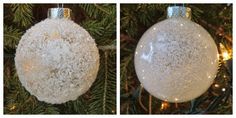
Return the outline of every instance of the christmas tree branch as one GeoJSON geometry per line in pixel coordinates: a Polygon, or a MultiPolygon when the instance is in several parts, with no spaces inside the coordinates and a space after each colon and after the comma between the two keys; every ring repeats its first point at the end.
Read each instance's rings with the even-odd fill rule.
{"type": "MultiPolygon", "coordinates": [[[[102,102],[103,105],[102,110],[104,115],[106,112],[106,101],[107,87],[108,81],[107,83],[108,75],[108,71],[106,71],[105,74],[104,78],[105,76],[104,81],[104,86],[103,99],[103,104],[102,102]]],[[[105,70],[107,70],[108,70],[108,61],[107,63],[108,58],[108,55],[106,51],[105,51],[104,55],[105,57],[105,61],[104,66],[105,64],[105,70]]]]}
{"type": "Polygon", "coordinates": [[[98,75],[96,80],[91,88],[91,98],[89,106],[89,113],[93,113],[106,114],[108,113],[111,114],[115,113],[115,109],[114,111],[115,105],[115,98],[116,82],[115,84],[116,78],[115,73],[116,75],[115,62],[116,57],[114,51],[115,50],[107,50],[102,52],[101,51],[100,60],[100,67],[98,75]]]}
{"type": "Polygon", "coordinates": [[[148,111],[148,109],[143,105],[142,100],[142,94],[143,88],[140,84],[139,98],[138,100],[141,107],[146,111],[148,111]]]}
{"type": "Polygon", "coordinates": [[[149,111],[148,109],[150,115],[151,113],[152,115],[152,96],[153,95],[149,94],[149,111]]]}
{"type": "Polygon", "coordinates": [[[201,24],[210,28],[216,32],[216,35],[222,36],[223,37],[228,41],[231,43],[232,43],[232,35],[225,33],[223,28],[221,27],[217,27],[211,24],[206,22],[205,20],[201,19],[199,19],[200,24],[201,24]]]}
{"type": "Polygon", "coordinates": [[[14,28],[10,26],[4,25],[4,48],[8,47],[9,48],[15,49],[17,44],[18,44],[19,41],[22,34],[22,32],[18,29],[14,28]]]}
{"type": "Polygon", "coordinates": [[[108,45],[104,46],[98,46],[98,49],[103,51],[110,50],[116,50],[116,46],[112,45],[108,45]]]}
{"type": "Polygon", "coordinates": [[[29,26],[30,25],[31,25],[33,18],[33,10],[32,12],[33,5],[31,4],[12,4],[11,6],[13,14],[14,12],[14,17],[13,22],[18,23],[19,23],[18,25],[25,27],[29,26]]]}
{"type": "Polygon", "coordinates": [[[94,4],[95,7],[100,10],[109,15],[110,15],[109,11],[108,11],[104,9],[100,6],[98,4],[94,4]]]}

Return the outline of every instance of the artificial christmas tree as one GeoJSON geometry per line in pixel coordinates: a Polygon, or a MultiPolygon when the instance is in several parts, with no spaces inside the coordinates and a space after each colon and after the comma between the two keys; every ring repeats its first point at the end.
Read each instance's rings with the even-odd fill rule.
{"type": "MultiPolygon", "coordinates": [[[[42,30],[42,34],[46,34],[45,32],[52,31],[58,27],[62,28],[56,31],[46,38],[49,42],[42,45],[47,47],[41,48],[36,47],[42,44],[38,41],[43,37],[37,36],[39,33],[29,31],[27,36],[23,36],[24,41],[29,39],[31,41],[21,42],[18,52],[17,63],[21,64],[20,60],[25,60],[21,57],[23,53],[30,54],[26,51],[21,52],[24,46],[28,47],[23,50],[38,50],[36,49],[44,50],[44,54],[38,56],[46,56],[43,62],[51,62],[47,64],[38,65],[35,60],[39,57],[33,57],[26,62],[36,65],[34,69],[41,70],[36,72],[29,68],[28,77],[32,79],[44,75],[44,79],[48,78],[46,73],[48,72],[46,66],[56,62],[61,62],[65,63],[69,58],[76,59],[67,52],[80,51],[79,55],[83,55],[80,59],[91,62],[91,60],[84,58],[89,55],[94,56],[92,60],[97,58],[95,41],[98,47],[100,58],[100,64],[97,76],[95,81],[89,90],[84,94],[74,100],[66,102],[68,99],[64,101],[66,103],[58,104],[51,104],[40,101],[34,96],[27,92],[19,80],[14,64],[14,59],[17,46],[21,37],[25,31],[35,24],[47,18],[47,10],[58,5],[48,4],[4,4],[4,113],[7,114],[80,114],[115,114],[116,112],[116,67],[116,49],[115,45],[116,41],[115,28],[116,23],[115,16],[115,5],[111,4],[65,4],[64,7],[72,8],[73,14],[73,21],[74,21],[85,29],[83,29],[71,21],[64,19],[54,19],[56,20],[48,19],[40,23],[42,25],[37,25],[37,28],[33,27],[34,31],[42,30]],[[86,45],[83,49],[67,50],[70,44],[65,41],[60,40],[60,36],[73,42],[81,42],[75,47],[81,47],[79,45],[86,45]],[[70,37],[73,33],[69,33],[70,35],[65,36],[66,32],[71,32],[75,31],[74,35],[84,35],[83,39],[72,41],[76,37],[72,38],[70,37]],[[87,53],[81,50],[88,50],[92,50],[92,53],[87,53]],[[36,44],[27,46],[25,45],[30,42],[36,44]],[[52,28],[44,29],[46,26],[50,26],[52,28]],[[39,39],[30,38],[35,36],[39,39]],[[78,29],[83,32],[78,33],[78,29]],[[89,40],[84,40],[86,36],[89,40]],[[47,48],[51,48],[51,50],[47,50],[47,48]],[[42,69],[42,65],[46,68],[42,69]],[[77,30],[70,30],[74,28],[77,30]],[[94,48],[91,47],[93,44],[94,48]]],[[[99,60],[96,63],[92,68],[96,70],[99,60]]],[[[66,76],[62,74],[64,79],[72,78],[70,76],[66,76]]],[[[71,70],[67,68],[64,72],[70,73],[71,70]]],[[[74,67],[77,65],[69,64],[65,64],[74,67]]],[[[63,67],[61,64],[55,64],[58,66],[63,67]]],[[[85,66],[80,68],[86,70],[85,66]]],[[[86,72],[81,70],[75,70],[81,72],[86,72]]],[[[84,84],[89,89],[89,85],[84,84]]],[[[80,61],[80,64],[86,64],[80,61]]],[[[89,72],[88,74],[93,74],[93,72],[89,72]]],[[[59,79],[62,77],[58,76],[56,77],[59,79]]],[[[35,80],[32,84],[36,84],[35,80]]],[[[75,94],[72,96],[79,96],[75,94]]],[[[43,92],[48,93],[49,91],[43,92]]]]}
{"type": "MultiPolygon", "coordinates": [[[[145,35],[145,37],[150,37],[150,39],[146,38],[141,39],[141,36],[153,25],[166,19],[167,13],[167,7],[176,5],[166,4],[122,4],[121,7],[121,52],[121,100],[121,113],[124,114],[196,114],[232,114],[232,4],[210,4],[206,5],[198,4],[188,4],[184,6],[192,8],[192,17],[193,21],[202,26],[210,33],[216,44],[219,55],[219,68],[213,83],[207,91],[197,98],[190,101],[181,103],[164,101],[152,96],[149,92],[144,90],[145,87],[153,87],[147,84],[148,83],[152,83],[151,79],[153,79],[153,83],[158,80],[154,80],[161,76],[156,74],[157,75],[149,79],[151,81],[144,83],[147,85],[142,85],[139,81],[142,70],[140,65],[137,77],[134,66],[134,58],[136,54],[135,50],[138,44],[140,49],[145,50],[144,46],[148,47],[145,49],[150,49],[148,43],[142,46],[137,42],[152,42],[151,39],[158,39],[158,35],[154,38],[155,33],[145,35]]],[[[161,44],[156,44],[152,46],[159,46],[159,52],[152,51],[154,55],[158,55],[158,59],[165,54],[169,54],[168,52],[161,55],[158,54],[166,48],[171,49],[171,46],[164,46],[161,49],[161,44]]],[[[158,65],[154,63],[150,63],[150,65],[141,66],[145,69],[151,70],[152,66],[158,65]]],[[[173,24],[168,27],[163,27],[164,31],[169,29],[174,32],[174,20],[173,24]]],[[[190,60],[196,62],[201,61],[201,56],[190,60]]],[[[138,51],[137,53],[149,54],[150,51],[146,50],[146,52],[138,51]]],[[[162,84],[164,85],[159,85],[159,89],[166,86],[172,87],[173,86],[162,84]]],[[[146,73],[146,78],[154,74],[154,72],[150,73],[146,73]]],[[[169,44],[165,41],[164,36],[162,36],[163,40],[162,43],[169,44]]],[[[172,72],[168,75],[163,75],[162,77],[167,77],[173,74],[172,72]]],[[[171,94],[163,92],[158,94],[166,95],[171,94]]],[[[157,68],[164,71],[169,69],[157,68]]],[[[166,35],[164,32],[159,35],[172,36],[166,35]]],[[[168,58],[164,58],[166,59],[162,61],[168,61],[168,58]]],[[[195,77],[190,72],[189,75],[195,77]]],[[[146,62],[140,61],[140,64],[146,62]]],[[[213,55],[218,56],[215,52],[213,55]]],[[[205,70],[204,68],[198,67],[201,69],[205,70]]],[[[146,81],[145,78],[141,82],[146,81]]],[[[182,83],[178,81],[174,83],[182,83]]],[[[174,54],[181,54],[178,52],[174,54]]],[[[187,74],[183,72],[182,75],[187,74]]],[[[189,80],[194,79],[190,77],[189,80]]],[[[179,41],[174,44],[180,43],[179,41]]],[[[169,74],[167,73],[160,73],[163,74],[169,74]]],[[[155,30],[158,30],[157,26],[155,30]]],[[[189,29],[190,32],[193,29],[189,29]]],[[[157,71],[154,68],[153,71],[157,71]]],[[[176,78],[177,81],[180,78],[176,78]]],[[[161,32],[160,28],[159,32],[161,32]]],[[[188,68],[186,67],[182,69],[188,68]]]]}

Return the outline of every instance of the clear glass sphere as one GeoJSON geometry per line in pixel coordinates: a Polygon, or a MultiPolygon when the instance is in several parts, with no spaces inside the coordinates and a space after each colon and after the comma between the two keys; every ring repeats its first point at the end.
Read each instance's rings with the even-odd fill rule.
{"type": "Polygon", "coordinates": [[[152,95],[162,100],[173,102],[185,102],[196,98],[204,93],[210,86],[212,84],[217,72],[218,66],[218,51],[215,42],[207,31],[199,25],[195,23],[188,19],[180,17],[173,17],[165,20],[154,25],[145,32],[141,38],[137,46],[135,54],[135,69],[140,82],[147,91],[152,95]]]}

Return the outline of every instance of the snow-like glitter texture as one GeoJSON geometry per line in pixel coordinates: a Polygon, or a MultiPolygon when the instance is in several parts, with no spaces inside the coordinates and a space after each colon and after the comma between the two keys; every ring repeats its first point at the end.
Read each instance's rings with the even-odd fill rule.
{"type": "Polygon", "coordinates": [[[148,92],[154,96],[160,99],[171,102],[185,102],[193,99],[199,96],[205,92],[209,88],[213,81],[216,75],[218,67],[218,53],[216,45],[214,41],[208,32],[199,25],[193,22],[188,19],[180,17],[173,17],[165,20],[154,25],[144,33],[137,46],[135,54],[135,69],[139,79],[141,83],[148,92]]]}
{"type": "Polygon", "coordinates": [[[84,93],[89,89],[96,78],[99,67],[99,56],[98,49],[94,40],[87,31],[72,21],[67,19],[45,19],[29,29],[22,37],[18,45],[16,52],[15,63],[18,75],[20,80],[22,84],[30,93],[38,98],[38,100],[48,102],[46,103],[58,104],[66,102],[70,100],[74,100],[84,93]]]}

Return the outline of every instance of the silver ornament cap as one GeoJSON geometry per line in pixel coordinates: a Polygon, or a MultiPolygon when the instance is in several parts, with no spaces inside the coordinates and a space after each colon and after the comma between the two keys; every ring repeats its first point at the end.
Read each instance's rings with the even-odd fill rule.
{"type": "Polygon", "coordinates": [[[187,7],[179,6],[171,6],[167,8],[167,18],[176,17],[183,17],[189,19],[191,19],[191,8],[187,7]]]}
{"type": "Polygon", "coordinates": [[[52,8],[48,9],[48,18],[53,19],[63,19],[61,18],[71,19],[72,14],[72,10],[68,8],[52,8]]]}

